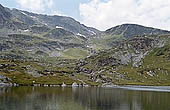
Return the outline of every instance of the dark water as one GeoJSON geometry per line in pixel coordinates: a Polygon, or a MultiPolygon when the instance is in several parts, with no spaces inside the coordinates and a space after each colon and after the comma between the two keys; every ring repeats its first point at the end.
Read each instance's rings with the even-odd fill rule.
{"type": "Polygon", "coordinates": [[[166,92],[136,91],[122,89],[112,88],[58,88],[52,87],[54,88],[46,87],[47,88],[41,87],[13,87],[11,88],[0,88],[0,110],[170,110],[170,93],[166,92]]]}

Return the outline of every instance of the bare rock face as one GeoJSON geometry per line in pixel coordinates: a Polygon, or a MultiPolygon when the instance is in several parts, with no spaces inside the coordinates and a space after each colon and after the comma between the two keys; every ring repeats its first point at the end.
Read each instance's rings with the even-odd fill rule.
{"type": "Polygon", "coordinates": [[[122,58],[121,58],[123,62],[121,63],[126,64],[128,64],[126,63],[132,62],[132,66],[134,67],[138,67],[142,65],[142,58],[143,60],[145,56],[154,48],[159,48],[164,46],[165,42],[166,41],[159,40],[161,39],[155,38],[156,39],[149,38],[147,36],[143,37],[139,37],[133,38],[126,42],[128,43],[128,44],[126,48],[130,50],[125,53],[127,54],[119,54],[116,56],[122,56],[122,58]]]}
{"type": "Polygon", "coordinates": [[[131,53],[127,51],[122,52],[124,51],[117,51],[119,52],[115,52],[114,56],[119,59],[120,59],[121,64],[126,65],[131,61],[132,57],[131,53]]]}

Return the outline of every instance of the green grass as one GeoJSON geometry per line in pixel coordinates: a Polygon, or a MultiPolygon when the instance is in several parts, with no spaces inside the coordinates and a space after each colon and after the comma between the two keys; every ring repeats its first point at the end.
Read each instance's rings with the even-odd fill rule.
{"type": "Polygon", "coordinates": [[[93,45],[93,48],[97,50],[108,49],[112,47],[111,44],[114,42],[121,41],[125,39],[123,36],[124,35],[104,35],[101,37],[97,38],[93,38],[89,39],[89,43],[93,45]]]}
{"type": "Polygon", "coordinates": [[[79,59],[87,57],[89,55],[88,51],[80,48],[71,48],[64,50],[62,53],[61,57],[62,57],[66,59],[79,59]]]}
{"type": "MultiPolygon", "coordinates": [[[[68,84],[66,85],[71,85],[75,82],[79,84],[84,84],[79,80],[77,80],[75,73],[72,66],[74,65],[66,66],[67,65],[61,66],[57,66],[42,62],[23,61],[19,61],[4,60],[0,59],[0,64],[8,64],[8,66],[4,68],[0,68],[0,74],[10,78],[12,81],[12,83],[16,83],[17,84],[29,86],[35,84],[39,84],[56,85],[60,85],[63,83],[68,84]],[[28,74],[27,70],[32,71],[36,70],[38,72],[42,75],[38,77],[33,77],[32,75],[28,74]],[[44,71],[49,71],[47,72],[44,71]]],[[[81,76],[85,78],[83,82],[88,82],[87,84],[96,85],[98,84],[91,81],[88,81],[88,78],[84,76],[81,76]]],[[[69,63],[68,61],[68,63],[66,62],[68,65],[69,63]]]]}

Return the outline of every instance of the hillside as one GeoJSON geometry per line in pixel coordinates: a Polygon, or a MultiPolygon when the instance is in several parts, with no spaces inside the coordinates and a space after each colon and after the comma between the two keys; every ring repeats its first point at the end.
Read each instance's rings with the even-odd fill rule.
{"type": "Polygon", "coordinates": [[[16,60],[18,61],[8,60],[1,60],[1,68],[0,70],[2,75],[8,77],[10,82],[13,83],[28,85],[39,84],[56,85],[60,85],[64,82],[69,85],[75,82],[79,84],[86,85],[86,84],[91,85],[100,85],[104,86],[109,84],[124,85],[166,85],[170,85],[170,77],[169,59],[170,35],[156,35],[152,36],[140,36],[142,37],[137,36],[128,40],[121,42],[120,45],[111,49],[99,52],[92,55],[84,59],[80,60],[61,60],[57,62],[53,63],[42,62],[28,61],[22,61],[16,60]]]}
{"type": "Polygon", "coordinates": [[[170,32],[166,30],[156,29],[157,28],[148,27],[136,24],[121,24],[123,25],[119,25],[112,28],[108,29],[102,33],[101,37],[91,38],[89,41],[95,49],[106,49],[111,48],[117,45],[120,41],[125,40],[126,40],[135,36],[139,36],[140,38],[140,36],[149,35],[154,35],[169,34],[170,32]]]}
{"type": "Polygon", "coordinates": [[[169,41],[170,35],[155,35],[153,36],[137,36],[133,38],[127,40],[123,42],[118,46],[109,50],[100,52],[85,59],[80,61],[78,64],[77,69],[78,73],[84,73],[88,74],[91,80],[92,81],[100,83],[105,83],[131,85],[169,85],[170,73],[169,75],[170,69],[168,66],[169,64],[169,49],[170,43],[169,41]]]}
{"type": "Polygon", "coordinates": [[[70,85],[75,82],[81,85],[87,85],[104,86],[108,84],[125,85],[170,85],[170,70],[169,66],[170,50],[170,33],[169,31],[133,24],[123,24],[109,29],[103,32],[91,27],[86,26],[77,21],[72,18],[63,16],[53,16],[38,14],[20,10],[6,8],[0,5],[0,84],[6,84],[35,85],[39,84],[44,85],[62,85],[62,83],[70,85]]]}
{"type": "Polygon", "coordinates": [[[1,47],[0,51],[1,55],[1,58],[24,59],[27,60],[27,59],[38,60],[45,60],[62,58],[67,59],[68,57],[73,59],[77,58],[75,54],[70,57],[69,54],[71,54],[64,51],[66,50],[73,49],[76,51],[82,51],[87,54],[77,57],[80,58],[85,57],[90,54],[90,49],[86,47],[88,46],[86,42],[88,37],[95,35],[96,35],[101,32],[94,28],[88,27],[80,23],[72,18],[63,16],[52,16],[37,14],[19,10],[6,8],[1,5],[0,6],[1,15],[0,18],[0,36],[1,40],[0,43],[1,47]]]}
{"type": "Polygon", "coordinates": [[[109,29],[104,32],[108,35],[122,35],[126,38],[131,37],[138,35],[151,35],[164,34],[168,34],[169,32],[170,31],[158,29],[150,27],[147,27],[135,24],[122,24],[124,25],[119,25],[109,29]]]}

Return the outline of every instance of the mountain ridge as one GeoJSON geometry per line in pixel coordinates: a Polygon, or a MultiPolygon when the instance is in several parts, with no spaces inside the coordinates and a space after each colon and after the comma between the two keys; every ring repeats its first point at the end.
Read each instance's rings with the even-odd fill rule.
{"type": "Polygon", "coordinates": [[[121,24],[123,25],[119,25],[106,30],[105,33],[110,34],[122,34],[126,37],[130,37],[138,35],[153,35],[162,34],[166,34],[170,33],[170,31],[166,30],[156,29],[158,28],[149,27],[141,25],[135,24],[121,24]]]}

